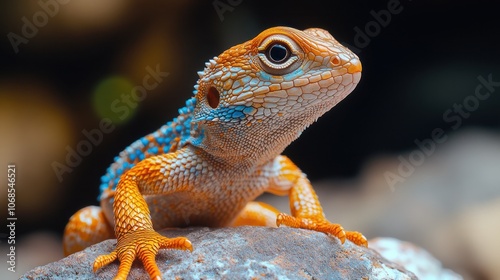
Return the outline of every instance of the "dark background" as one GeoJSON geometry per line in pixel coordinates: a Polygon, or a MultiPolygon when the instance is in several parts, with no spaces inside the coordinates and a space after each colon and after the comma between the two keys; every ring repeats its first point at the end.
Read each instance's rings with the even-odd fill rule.
{"type": "MultiPolygon", "coordinates": [[[[356,40],[357,28],[363,30],[376,22],[372,13],[387,9],[388,1],[242,1],[222,14],[222,21],[214,5],[215,1],[109,1],[108,5],[97,1],[74,1],[60,6],[57,14],[48,21],[27,44],[20,44],[17,54],[6,35],[11,32],[21,35],[24,15],[32,22],[34,13],[41,10],[36,1],[23,3],[11,1],[0,4],[2,40],[0,46],[0,154],[2,166],[16,162],[18,170],[17,199],[18,239],[33,231],[48,230],[61,235],[67,219],[77,210],[90,204],[97,204],[99,180],[115,156],[130,143],[176,116],[177,110],[190,95],[197,78],[196,71],[202,70],[206,61],[233,45],[250,39],[266,28],[281,25],[303,29],[311,27],[324,28],[340,41],[354,47],[363,64],[363,76],[360,84],[351,95],[309,129],[285,151],[313,181],[331,177],[351,178],[357,176],[367,161],[376,155],[392,154],[415,149],[415,139],[429,138],[433,129],[439,127],[450,133],[455,131],[443,118],[443,113],[472,94],[479,83],[478,76],[487,77],[491,74],[494,81],[500,81],[499,55],[500,41],[498,10],[493,1],[399,1],[399,13],[393,14],[385,26],[379,26],[365,42],[356,40]],[[103,136],[103,141],[59,182],[51,165],[55,161],[64,163],[68,147],[75,148],[85,137],[81,131],[99,128],[99,120],[110,115],[100,114],[96,108],[109,105],[96,89],[109,78],[118,76],[132,85],[140,85],[148,67],[158,65],[170,75],[138,105],[137,110],[124,122],[116,124],[116,130],[103,136]]],[[[498,132],[500,128],[500,87],[488,98],[458,128],[479,127],[498,132]]],[[[110,91],[121,92],[119,85],[110,85],[110,91]]]]}

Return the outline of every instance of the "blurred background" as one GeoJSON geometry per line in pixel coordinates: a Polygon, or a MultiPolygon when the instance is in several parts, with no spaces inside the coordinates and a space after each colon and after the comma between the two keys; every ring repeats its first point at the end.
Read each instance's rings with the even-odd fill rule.
{"type": "MultiPolygon", "coordinates": [[[[302,2],[226,0],[197,1],[41,0],[37,1],[3,1],[0,5],[0,28],[3,38],[0,43],[0,159],[1,167],[0,178],[5,195],[7,164],[15,164],[17,168],[16,201],[17,274],[0,270],[1,279],[17,278],[26,270],[63,258],[60,242],[65,224],[71,215],[84,206],[97,204],[100,178],[118,153],[135,140],[159,127],[177,115],[177,110],[191,94],[199,72],[207,60],[236,44],[252,38],[266,28],[281,25],[298,28],[321,27],[355,51],[363,62],[363,77],[356,90],[345,100],[306,131],[285,152],[310,178],[318,192],[328,217],[349,229],[362,231],[367,237],[389,236],[412,242],[428,250],[447,267],[470,279],[500,279],[500,83],[500,36],[497,7],[490,1],[461,2],[453,1],[306,1],[302,2]],[[117,114],[111,110],[113,101],[142,83],[149,69],[158,69],[165,74],[140,102],[126,103],[127,110],[117,114]],[[99,130],[103,119],[111,119],[112,126],[90,145],[86,134],[99,130]],[[68,155],[79,149],[83,153],[78,160],[68,155]]],[[[287,210],[287,199],[264,196],[265,200],[287,210]]],[[[0,218],[6,222],[7,199],[0,199],[0,218]]],[[[1,230],[1,251],[6,252],[6,227],[1,230]]]]}

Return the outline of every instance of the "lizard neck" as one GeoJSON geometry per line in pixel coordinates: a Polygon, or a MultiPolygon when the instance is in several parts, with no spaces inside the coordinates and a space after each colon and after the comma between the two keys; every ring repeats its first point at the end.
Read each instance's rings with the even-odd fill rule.
{"type": "MultiPolygon", "coordinates": [[[[298,138],[303,130],[315,120],[302,113],[295,116],[291,115],[279,117],[275,116],[264,122],[257,122],[243,124],[230,122],[219,122],[205,123],[200,126],[202,128],[199,134],[191,138],[190,144],[208,154],[219,161],[229,164],[232,166],[249,167],[259,166],[268,162],[283,152],[284,149],[293,141],[298,138]]],[[[313,111],[319,108],[314,108],[311,112],[311,117],[313,111]]],[[[329,108],[322,108],[318,110],[326,110],[329,108]]]]}

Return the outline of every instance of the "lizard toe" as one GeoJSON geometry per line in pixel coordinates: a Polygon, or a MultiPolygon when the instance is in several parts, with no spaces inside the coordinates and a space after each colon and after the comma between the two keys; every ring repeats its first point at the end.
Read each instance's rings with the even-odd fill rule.
{"type": "Polygon", "coordinates": [[[368,242],[365,236],[359,232],[353,231],[347,231],[346,234],[346,239],[347,239],[359,246],[366,247],[368,247],[368,242]]]}
{"type": "Polygon", "coordinates": [[[110,253],[110,254],[98,256],[95,260],[93,266],[93,271],[95,272],[99,269],[103,267],[116,260],[117,258],[117,254],[116,250],[110,253]]]}
{"type": "MultiPolygon", "coordinates": [[[[278,226],[284,225],[289,227],[306,229],[321,232],[332,235],[338,238],[342,244],[345,242],[346,237],[346,233],[343,227],[339,224],[335,224],[331,223],[326,220],[322,219],[314,219],[308,218],[294,217],[284,213],[279,213],[276,222],[278,226]]],[[[357,238],[358,238],[357,234],[352,236],[357,238]]]]}
{"type": "Polygon", "coordinates": [[[158,253],[159,249],[173,249],[188,250],[192,251],[193,248],[191,243],[186,237],[168,238],[161,235],[153,230],[141,230],[128,233],[118,238],[116,249],[108,255],[104,255],[97,257],[94,263],[94,272],[117,259],[120,261],[118,271],[114,279],[126,279],[130,271],[133,261],[137,258],[141,260],[147,273],[148,273],[151,279],[161,279],[161,272],[158,267],[155,258],[158,253]]]}

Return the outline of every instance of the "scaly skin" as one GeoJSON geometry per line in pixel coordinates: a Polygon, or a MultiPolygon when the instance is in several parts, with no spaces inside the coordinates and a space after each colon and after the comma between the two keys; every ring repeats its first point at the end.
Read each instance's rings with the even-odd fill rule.
{"type": "Polygon", "coordinates": [[[250,41],[233,47],[208,62],[195,87],[194,95],[179,112],[179,116],[155,132],[139,140],[123,151],[102,179],[101,208],[95,207],[85,208],[73,215],[65,230],[64,243],[65,253],[70,254],[112,236],[113,225],[118,243],[114,251],[95,260],[94,271],[119,258],[120,264],[116,279],[126,279],[134,259],[139,258],[152,279],[159,279],[161,274],[154,260],[158,250],[164,248],[192,250],[192,244],[184,237],[170,239],[160,235],[154,230],[159,228],[202,225],[215,227],[245,225],[287,226],[313,230],[333,235],[344,242],[346,238],[361,246],[367,246],[366,238],[358,232],[347,232],[338,224],[332,224],[325,217],[318,199],[308,179],[288,158],[279,154],[308,126],[348,95],[355,87],[361,76],[361,65],[356,55],[338,43],[327,31],[320,29],[309,29],[302,31],[286,27],[274,27],[266,30],[250,41]],[[280,195],[289,195],[291,215],[280,213],[269,205],[252,201],[265,191],[280,195]]]}

